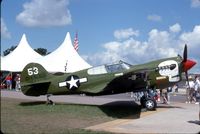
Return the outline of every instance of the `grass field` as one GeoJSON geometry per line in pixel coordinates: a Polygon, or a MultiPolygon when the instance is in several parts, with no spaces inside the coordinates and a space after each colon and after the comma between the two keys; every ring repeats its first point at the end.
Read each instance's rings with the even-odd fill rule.
{"type": "Polygon", "coordinates": [[[44,133],[53,133],[57,134],[64,133],[108,133],[106,132],[97,132],[86,130],[84,128],[101,123],[112,120],[120,118],[126,118],[131,116],[131,118],[138,118],[140,115],[140,107],[134,106],[131,104],[125,102],[117,103],[112,103],[101,106],[81,105],[59,103],[55,105],[46,105],[45,102],[39,101],[22,100],[18,99],[5,98],[1,98],[1,131],[4,133],[17,133],[24,134],[35,133],[39,134],[44,133]]]}

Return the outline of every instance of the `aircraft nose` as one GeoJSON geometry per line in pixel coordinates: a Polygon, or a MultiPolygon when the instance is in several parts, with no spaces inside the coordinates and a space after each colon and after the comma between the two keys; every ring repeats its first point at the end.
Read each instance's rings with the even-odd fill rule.
{"type": "Polygon", "coordinates": [[[192,68],[196,63],[195,61],[187,59],[184,63],[183,61],[183,68],[184,72],[185,72],[192,68]]]}

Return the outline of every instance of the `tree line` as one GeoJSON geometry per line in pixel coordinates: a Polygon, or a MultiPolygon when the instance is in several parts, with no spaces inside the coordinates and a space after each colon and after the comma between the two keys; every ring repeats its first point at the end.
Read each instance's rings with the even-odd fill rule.
{"type": "MultiPolygon", "coordinates": [[[[35,51],[41,55],[44,56],[50,54],[50,52],[48,52],[48,50],[44,48],[37,48],[33,50],[35,51]]],[[[4,51],[3,52],[3,56],[7,56],[9,54],[13,51],[14,51],[14,49],[18,46],[11,46],[11,47],[7,49],[4,51]]]]}

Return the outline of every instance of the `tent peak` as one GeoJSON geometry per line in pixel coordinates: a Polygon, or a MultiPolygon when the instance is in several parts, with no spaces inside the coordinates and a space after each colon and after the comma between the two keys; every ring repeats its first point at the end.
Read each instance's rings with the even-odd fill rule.
{"type": "Polygon", "coordinates": [[[64,42],[68,41],[66,40],[71,40],[71,37],[69,32],[68,31],[65,37],[64,42]]]}
{"type": "Polygon", "coordinates": [[[26,35],[27,34],[23,33],[21,40],[24,39],[22,40],[26,40],[26,35]]]}
{"type": "Polygon", "coordinates": [[[26,36],[26,34],[23,34],[19,44],[26,44],[27,45],[28,44],[26,36]]]}

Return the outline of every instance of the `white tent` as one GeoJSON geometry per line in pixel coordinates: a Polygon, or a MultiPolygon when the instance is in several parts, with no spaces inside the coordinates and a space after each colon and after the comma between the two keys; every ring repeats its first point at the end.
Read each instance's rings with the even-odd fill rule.
{"type": "Polygon", "coordinates": [[[34,61],[34,60],[42,57],[42,56],[33,50],[30,46],[27,41],[26,36],[24,33],[19,44],[17,47],[18,48],[15,48],[13,52],[12,52],[8,55],[4,57],[1,57],[1,70],[3,70],[15,72],[21,72],[24,67],[29,63],[34,61]]]}
{"type": "Polygon", "coordinates": [[[48,55],[34,61],[40,64],[49,72],[73,72],[78,71],[89,68],[92,66],[90,65],[82,59],[74,48],[72,44],[70,35],[68,32],[63,42],[58,48],[48,55]]]}

